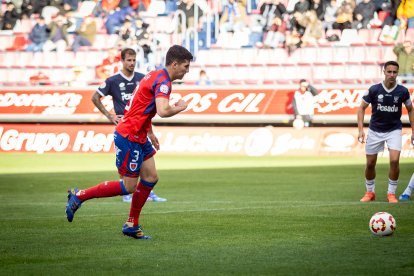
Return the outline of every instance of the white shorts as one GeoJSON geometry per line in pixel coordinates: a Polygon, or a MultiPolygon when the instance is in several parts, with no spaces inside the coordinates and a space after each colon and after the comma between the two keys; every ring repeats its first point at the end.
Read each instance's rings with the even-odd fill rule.
{"type": "Polygon", "coordinates": [[[377,154],[384,151],[384,146],[386,142],[388,149],[399,151],[401,151],[402,147],[402,130],[398,129],[390,132],[376,132],[368,128],[368,133],[365,148],[366,154],[371,155],[377,154]]]}

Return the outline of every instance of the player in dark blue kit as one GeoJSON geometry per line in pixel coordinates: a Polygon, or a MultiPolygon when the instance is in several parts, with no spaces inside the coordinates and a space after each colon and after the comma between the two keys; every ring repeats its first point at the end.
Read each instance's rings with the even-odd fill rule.
{"type": "MultiPolygon", "coordinates": [[[[126,48],[121,51],[122,70],[118,72],[105,80],[96,91],[92,97],[92,101],[102,114],[106,116],[113,124],[117,125],[119,121],[123,116],[125,107],[130,99],[133,92],[145,75],[134,71],[136,60],[136,52],[130,48],[126,48]],[[105,107],[101,100],[106,96],[111,96],[115,113],[116,114],[111,114],[105,107]]],[[[153,191],[148,198],[148,201],[164,202],[167,199],[158,197],[153,191]]],[[[158,149],[159,145],[158,140],[153,133],[150,133],[151,141],[154,147],[158,149]]],[[[131,202],[131,195],[128,194],[123,196],[123,202],[131,202]]]]}
{"type": "Polygon", "coordinates": [[[398,183],[399,173],[399,162],[402,145],[402,124],[401,119],[403,103],[408,111],[409,120],[412,129],[411,142],[413,145],[414,139],[414,113],[408,89],[401,85],[397,84],[396,79],[398,75],[399,66],[397,62],[393,61],[389,61],[384,64],[384,72],[385,78],[383,82],[372,86],[369,89],[364,95],[357,114],[358,118],[358,142],[365,143],[366,159],[365,178],[366,192],[360,201],[367,202],[375,200],[375,188],[376,166],[378,153],[384,150],[384,146],[386,142],[389,151],[390,165],[389,171],[388,192],[387,198],[389,203],[397,203],[398,201],[395,195],[398,183]],[[364,120],[365,110],[371,103],[372,113],[366,138],[364,128],[364,120]]]}

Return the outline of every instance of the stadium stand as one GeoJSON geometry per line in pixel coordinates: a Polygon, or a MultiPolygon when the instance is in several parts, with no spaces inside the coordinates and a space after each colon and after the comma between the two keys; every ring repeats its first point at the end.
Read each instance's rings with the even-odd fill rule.
{"type": "MultiPolygon", "coordinates": [[[[193,71],[185,77],[184,83],[192,84],[197,80],[199,70],[205,68],[214,82],[221,84],[279,84],[292,83],[301,78],[308,79],[314,83],[363,83],[375,81],[381,78],[380,66],[387,60],[396,58],[392,50],[395,44],[408,38],[414,40],[414,29],[403,30],[394,43],[386,43],[379,40],[381,28],[363,29],[326,30],[318,44],[299,48],[290,54],[285,48],[265,48],[255,45],[249,45],[245,33],[231,32],[217,33],[218,28],[217,23],[222,10],[216,1],[209,1],[202,6],[207,17],[203,17],[204,22],[200,24],[200,30],[205,32],[206,18],[210,18],[212,23],[211,36],[211,44],[206,43],[205,38],[199,33],[202,40],[195,42],[192,35],[180,33],[178,30],[181,23],[175,12],[166,13],[164,1],[152,1],[148,10],[138,14],[149,24],[149,29],[153,36],[151,48],[152,54],[152,65],[144,54],[138,56],[140,66],[136,69],[143,71],[162,65],[163,52],[172,43],[181,42],[193,51],[196,57],[192,65],[193,71]],[[328,41],[333,35],[337,35],[338,41],[328,41]]],[[[36,13],[31,18],[18,20],[13,31],[0,31],[0,84],[7,85],[19,83],[29,83],[29,77],[40,70],[49,76],[52,84],[59,84],[67,82],[75,67],[82,67],[86,82],[98,83],[95,73],[95,67],[99,65],[105,57],[108,49],[116,47],[119,39],[117,34],[107,34],[105,26],[106,14],[97,12],[100,1],[80,1],[78,11],[70,15],[76,26],[83,17],[92,15],[96,16],[98,31],[93,46],[83,47],[75,54],[69,50],[59,54],[55,52],[46,53],[40,52],[32,53],[24,50],[28,42],[28,34],[35,23],[36,13]]],[[[250,14],[259,15],[261,2],[257,0],[255,9],[248,8],[250,14]]],[[[289,9],[293,9],[295,1],[285,0],[281,2],[289,9]]],[[[45,16],[52,17],[57,13],[53,8],[44,10],[45,16]]],[[[72,31],[69,35],[69,46],[74,36],[72,31]]],[[[381,13],[380,21],[388,14],[381,13]]],[[[288,20],[290,15],[285,14],[283,19],[288,20]]],[[[3,0],[2,7],[7,3],[3,0]]],[[[253,0],[246,2],[250,5],[253,0]]]]}

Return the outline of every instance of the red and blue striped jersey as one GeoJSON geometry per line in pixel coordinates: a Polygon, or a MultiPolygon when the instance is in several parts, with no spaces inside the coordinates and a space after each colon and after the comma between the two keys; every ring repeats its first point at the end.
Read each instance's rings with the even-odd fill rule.
{"type": "Polygon", "coordinates": [[[141,143],[146,143],[148,131],[151,127],[151,121],[156,113],[156,104],[155,99],[161,97],[169,99],[171,91],[171,82],[167,70],[163,69],[149,72],[141,81],[139,86],[134,91],[130,100],[126,106],[124,116],[116,127],[117,132],[124,137],[128,137],[129,141],[141,143]]]}

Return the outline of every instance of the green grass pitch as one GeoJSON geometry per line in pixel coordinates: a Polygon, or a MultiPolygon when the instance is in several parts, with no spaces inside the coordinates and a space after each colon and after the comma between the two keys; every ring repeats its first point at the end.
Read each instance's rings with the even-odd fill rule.
{"type": "MultiPolygon", "coordinates": [[[[391,204],[386,202],[388,159],[380,159],[377,169],[377,201],[363,204],[358,201],[365,191],[363,179],[365,158],[335,157],[264,157],[259,158],[235,157],[166,156],[159,153],[156,157],[160,178],[155,190],[160,196],[168,198],[168,202],[162,203],[147,202],[140,220],[146,233],[154,238],[149,241],[133,240],[122,235],[121,228],[129,213],[129,204],[123,203],[120,197],[90,200],[77,212],[73,223],[68,223],[65,216],[66,190],[70,187],[86,188],[102,181],[117,178],[113,154],[50,154],[46,155],[24,154],[0,154],[0,275],[7,275],[264,275],[414,275],[414,202],[391,204]],[[368,230],[368,219],[377,211],[391,212],[397,220],[397,229],[393,236],[381,238],[373,237],[368,230]]],[[[405,158],[402,162],[398,195],[402,192],[414,170],[414,160],[405,158]]]]}

